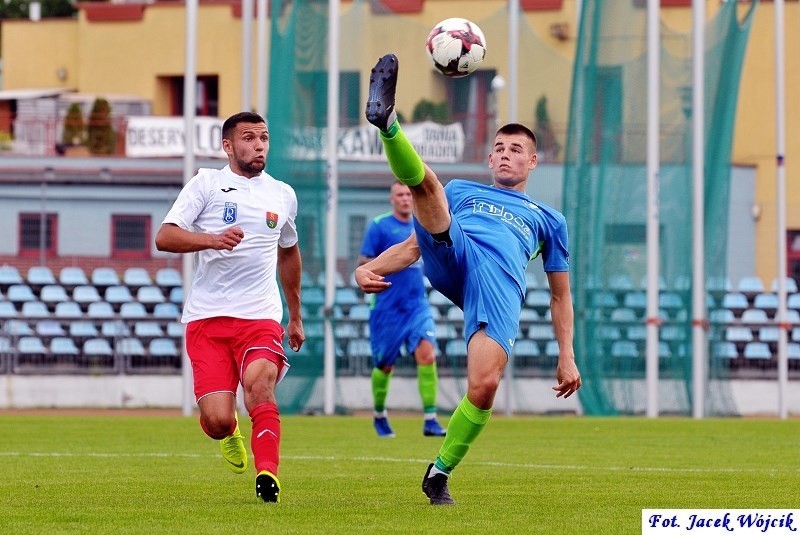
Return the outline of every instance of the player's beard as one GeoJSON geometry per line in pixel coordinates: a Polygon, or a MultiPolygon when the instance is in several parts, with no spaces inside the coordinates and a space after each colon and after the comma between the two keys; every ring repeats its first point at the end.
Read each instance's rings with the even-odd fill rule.
{"type": "Polygon", "coordinates": [[[265,168],[265,162],[255,161],[248,162],[239,157],[238,155],[234,154],[238,168],[250,176],[255,176],[261,173],[265,168]]]}

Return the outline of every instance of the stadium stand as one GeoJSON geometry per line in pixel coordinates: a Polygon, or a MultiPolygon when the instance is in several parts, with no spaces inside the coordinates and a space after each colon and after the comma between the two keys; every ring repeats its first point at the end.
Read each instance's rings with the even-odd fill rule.
{"type": "Polygon", "coordinates": [[[124,271],[122,280],[123,284],[132,290],[135,290],[143,286],[151,286],[153,282],[147,270],[139,267],[130,267],[124,271]]]}
{"type": "Polygon", "coordinates": [[[155,285],[159,286],[163,290],[167,291],[172,288],[182,286],[182,278],[181,274],[177,269],[171,268],[162,268],[157,271],[155,277],[155,285]]]}
{"type": "Polygon", "coordinates": [[[95,286],[99,290],[103,290],[109,286],[117,286],[121,284],[121,282],[115,270],[109,267],[99,267],[92,270],[91,280],[91,284],[95,286]]]}
{"type": "Polygon", "coordinates": [[[12,266],[4,265],[0,267],[0,291],[6,292],[10,286],[21,284],[23,283],[23,279],[18,270],[12,266]]]}
{"type": "Polygon", "coordinates": [[[26,278],[28,286],[29,285],[37,291],[46,285],[56,284],[56,280],[50,268],[45,266],[34,266],[29,268],[26,278]]]}
{"type": "Polygon", "coordinates": [[[75,286],[88,285],[89,282],[82,268],[78,267],[65,267],[60,271],[59,278],[59,284],[69,290],[73,289],[75,286]]]}

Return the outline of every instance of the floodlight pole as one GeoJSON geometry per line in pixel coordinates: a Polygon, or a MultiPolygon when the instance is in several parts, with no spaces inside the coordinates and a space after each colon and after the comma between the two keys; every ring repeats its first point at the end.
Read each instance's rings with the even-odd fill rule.
{"type": "Polygon", "coordinates": [[[776,130],[776,213],[777,220],[778,306],[776,321],[779,329],[778,352],[778,417],[785,420],[788,416],[788,404],[787,400],[788,384],[788,332],[791,327],[787,320],[787,296],[786,279],[787,275],[786,212],[786,195],[785,140],[786,136],[785,115],[785,75],[784,52],[784,0],[774,0],[775,48],[776,130]]]}
{"type": "Polygon", "coordinates": [[[241,73],[241,111],[252,111],[252,52],[253,44],[252,35],[254,4],[254,0],[242,0],[242,50],[241,73]]]}
{"type": "Polygon", "coordinates": [[[704,170],[705,166],[704,155],[704,98],[705,94],[704,73],[705,0],[692,0],[693,24],[692,118],[693,136],[692,154],[693,182],[693,271],[692,294],[692,417],[700,420],[705,414],[706,369],[707,339],[706,335],[704,249],[704,189],[705,183],[704,170]]]}
{"type": "Polygon", "coordinates": [[[659,378],[658,367],[659,323],[659,288],[658,284],[660,261],[659,238],[660,233],[659,224],[660,121],[659,113],[660,107],[660,28],[659,24],[660,0],[648,0],[647,7],[647,85],[648,89],[647,110],[647,218],[646,223],[647,243],[646,344],[645,380],[646,384],[646,416],[651,419],[659,415],[658,396],[659,378]]]}
{"type": "MultiPolygon", "coordinates": [[[[183,106],[185,141],[183,163],[183,182],[184,186],[192,178],[195,172],[194,138],[195,132],[194,128],[196,109],[196,60],[198,0],[186,0],[186,15],[185,65],[183,94],[184,100],[183,106]]],[[[191,416],[194,409],[193,376],[190,362],[186,349],[185,324],[184,331],[182,353],[182,381],[183,385],[182,400],[182,412],[184,416],[191,416]]],[[[192,282],[193,276],[193,255],[184,253],[182,257],[182,273],[184,293],[184,299],[192,282]]]]}

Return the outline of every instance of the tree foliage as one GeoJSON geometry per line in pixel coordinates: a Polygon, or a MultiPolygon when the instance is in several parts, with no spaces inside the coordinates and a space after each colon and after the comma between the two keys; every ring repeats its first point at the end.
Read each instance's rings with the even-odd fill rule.
{"type": "Polygon", "coordinates": [[[113,154],[115,151],[116,139],[111,120],[111,108],[109,102],[103,98],[97,98],[94,102],[89,117],[87,131],[87,145],[90,153],[100,155],[113,154]]]}

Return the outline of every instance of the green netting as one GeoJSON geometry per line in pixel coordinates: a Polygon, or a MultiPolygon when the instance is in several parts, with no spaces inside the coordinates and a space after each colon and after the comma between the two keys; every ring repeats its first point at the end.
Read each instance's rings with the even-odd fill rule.
{"type": "MultiPolygon", "coordinates": [[[[607,2],[584,0],[579,40],[575,58],[570,121],[568,128],[564,188],[564,211],[569,223],[573,263],[572,275],[576,317],[575,350],[585,380],[580,401],[587,414],[637,413],[644,411],[645,286],[642,281],[646,273],[646,113],[647,89],[646,10],[636,2],[607,2]],[[634,310],[633,317],[619,309],[634,310]]],[[[659,406],[663,412],[689,413],[691,405],[691,304],[692,234],[691,87],[692,73],[691,34],[674,32],[662,25],[660,104],[660,237],[661,309],[659,406]]],[[[740,74],[755,2],[745,9],[728,1],[706,26],[705,57],[705,263],[709,310],[721,304],[718,282],[725,279],[731,147],[740,74]]],[[[711,414],[735,412],[728,389],[726,362],[714,356],[713,345],[722,333],[710,329],[709,380],[706,409],[711,414]]]]}

